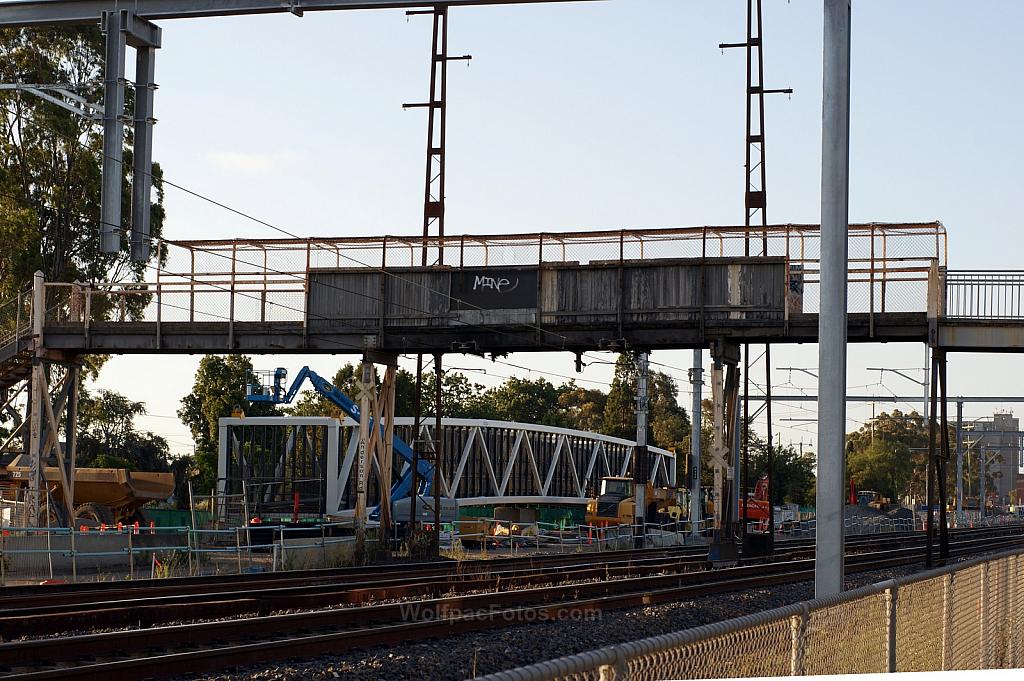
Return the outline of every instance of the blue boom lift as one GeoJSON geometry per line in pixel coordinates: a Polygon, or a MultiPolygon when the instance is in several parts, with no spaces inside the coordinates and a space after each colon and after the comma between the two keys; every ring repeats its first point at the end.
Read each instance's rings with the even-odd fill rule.
{"type": "MultiPolygon", "coordinates": [[[[324,378],[305,366],[299,372],[289,388],[285,389],[287,370],[279,367],[271,373],[263,371],[270,379],[270,385],[263,385],[256,378],[256,371],[247,384],[247,401],[277,404],[287,404],[293,401],[307,377],[315,390],[356,421],[360,422],[360,409],[355,402],[324,378]]],[[[396,436],[393,440],[393,451],[410,465],[391,488],[391,502],[411,496],[413,451],[409,445],[396,436]]],[[[423,496],[429,495],[433,481],[434,467],[430,462],[421,457],[418,460],[418,478],[420,482],[418,495],[423,496]]],[[[371,428],[375,425],[371,422],[371,428]]]]}

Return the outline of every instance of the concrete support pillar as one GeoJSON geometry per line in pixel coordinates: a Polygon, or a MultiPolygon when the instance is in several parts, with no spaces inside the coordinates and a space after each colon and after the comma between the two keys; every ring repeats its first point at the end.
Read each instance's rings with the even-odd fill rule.
{"type": "Polygon", "coordinates": [[[824,0],[822,172],[821,207],[821,268],[819,331],[818,461],[817,465],[815,595],[821,597],[841,592],[844,587],[844,533],[843,518],[845,470],[845,418],[848,255],[850,47],[851,0],[824,0]]]}

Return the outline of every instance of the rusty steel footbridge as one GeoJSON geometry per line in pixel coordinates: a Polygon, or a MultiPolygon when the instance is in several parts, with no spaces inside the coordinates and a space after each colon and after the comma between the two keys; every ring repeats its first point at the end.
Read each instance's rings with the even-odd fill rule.
{"type": "MultiPolygon", "coordinates": [[[[33,344],[38,340],[46,352],[72,356],[90,353],[449,353],[503,354],[527,351],[645,350],[708,347],[716,343],[814,343],[818,333],[819,233],[816,225],[777,225],[768,229],[768,256],[742,256],[747,230],[735,226],[486,236],[329,238],[161,242],[168,259],[145,282],[78,284],[42,282],[41,338],[32,332],[32,292],[5,306],[0,361],[7,369],[0,381],[12,381],[24,373],[33,344]],[[418,264],[424,248],[431,256],[426,268],[418,264]]],[[[850,226],[848,339],[852,342],[919,342],[950,351],[1010,351],[1024,348],[1024,273],[949,270],[946,228],[939,222],[910,224],[871,223],[850,226]]]]}

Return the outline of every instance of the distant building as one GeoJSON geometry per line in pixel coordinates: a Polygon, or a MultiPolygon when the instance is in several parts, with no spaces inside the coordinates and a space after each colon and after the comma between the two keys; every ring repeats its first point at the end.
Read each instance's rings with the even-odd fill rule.
{"type": "Polygon", "coordinates": [[[1012,412],[997,412],[989,419],[980,419],[969,424],[964,424],[964,437],[965,447],[970,443],[975,443],[969,448],[973,455],[970,458],[972,467],[976,465],[978,454],[984,452],[987,456],[986,474],[993,482],[998,498],[994,500],[996,504],[1005,505],[1011,502],[1011,491],[1018,495],[1018,480],[1024,478],[1021,455],[1022,441],[1019,419],[1013,416],[1012,412]]]}

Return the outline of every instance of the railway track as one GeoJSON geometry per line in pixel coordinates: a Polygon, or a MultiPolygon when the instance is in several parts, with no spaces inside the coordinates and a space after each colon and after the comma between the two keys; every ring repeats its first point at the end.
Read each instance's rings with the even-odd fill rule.
{"type": "MultiPolygon", "coordinates": [[[[570,584],[514,585],[511,589],[449,594],[419,600],[246,617],[189,624],[27,640],[0,644],[0,677],[28,679],[132,679],[168,677],[192,672],[221,671],[236,666],[330,653],[493,628],[538,620],[585,616],[592,613],[806,580],[813,578],[813,559],[795,559],[784,562],[724,569],[628,575],[570,584]]],[[[847,555],[847,568],[850,572],[903,566],[921,561],[920,537],[886,538],[885,542],[904,546],[847,555]]],[[[1003,531],[957,532],[950,546],[952,556],[967,555],[1024,545],[1024,535],[999,527],[1003,531]]],[[[625,565],[645,559],[665,562],[665,556],[630,556],[614,561],[625,565]]]]}
{"type": "MultiPolygon", "coordinates": [[[[57,587],[18,587],[0,597],[0,640],[67,631],[71,623],[76,631],[90,628],[145,627],[197,619],[197,609],[205,619],[271,614],[275,611],[345,605],[356,605],[385,600],[435,597],[447,593],[466,593],[600,579],[614,579],[651,574],[687,572],[705,568],[706,547],[698,546],[669,549],[649,549],[598,554],[551,556],[456,563],[448,561],[416,566],[391,565],[372,569],[358,568],[213,578],[192,578],[125,583],[98,583],[57,587]]],[[[777,562],[811,556],[814,544],[805,540],[779,542],[777,562]]],[[[917,541],[921,538],[912,534],[889,537],[864,537],[851,540],[847,548],[853,553],[897,541],[917,541]]],[[[778,563],[765,569],[778,570],[778,563]]]]}

